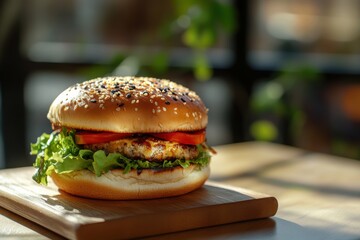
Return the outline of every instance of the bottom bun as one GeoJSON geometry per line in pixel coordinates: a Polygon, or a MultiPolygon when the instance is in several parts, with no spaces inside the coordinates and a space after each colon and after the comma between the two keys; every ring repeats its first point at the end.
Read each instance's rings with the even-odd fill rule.
{"type": "Polygon", "coordinates": [[[209,165],[200,169],[197,165],[192,165],[187,168],[178,167],[169,169],[160,170],[146,169],[139,171],[134,169],[128,173],[124,174],[122,169],[118,169],[112,170],[98,177],[89,170],[81,170],[68,173],[59,174],[52,172],[51,177],[59,189],[71,194],[84,197],[100,199],[117,200],[144,199],[160,198],[181,195],[190,192],[202,186],[209,176],[210,172],[209,165]]]}

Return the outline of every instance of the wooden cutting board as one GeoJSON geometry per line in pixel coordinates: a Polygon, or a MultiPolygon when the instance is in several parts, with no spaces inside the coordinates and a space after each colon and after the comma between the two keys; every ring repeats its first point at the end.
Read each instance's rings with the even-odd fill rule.
{"type": "Polygon", "coordinates": [[[271,217],[276,213],[278,205],[276,198],[240,188],[235,188],[208,182],[200,189],[188,194],[177,197],[149,200],[116,201],[96,200],[77,197],[58,191],[54,184],[50,181],[48,186],[39,185],[31,179],[34,169],[30,167],[0,170],[0,206],[49,229],[69,239],[105,239],[134,238],[211,226],[248,220],[271,217]]]}

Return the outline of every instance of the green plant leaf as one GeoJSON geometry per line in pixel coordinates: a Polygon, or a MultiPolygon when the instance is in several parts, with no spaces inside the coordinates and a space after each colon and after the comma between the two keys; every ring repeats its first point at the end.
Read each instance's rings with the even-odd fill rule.
{"type": "Polygon", "coordinates": [[[272,122],[265,120],[258,120],[251,124],[250,128],[250,132],[254,139],[258,140],[267,141],[271,141],[275,140],[278,136],[278,131],[276,127],[272,122]]]}
{"type": "Polygon", "coordinates": [[[207,59],[204,53],[200,54],[197,54],[195,58],[195,64],[194,62],[195,70],[195,77],[199,80],[208,80],[212,75],[212,68],[211,68],[207,59]]]}

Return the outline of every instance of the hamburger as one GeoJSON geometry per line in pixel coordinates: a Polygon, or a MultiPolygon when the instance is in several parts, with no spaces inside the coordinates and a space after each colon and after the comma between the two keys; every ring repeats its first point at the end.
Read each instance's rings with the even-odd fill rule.
{"type": "Polygon", "coordinates": [[[101,199],[123,200],[130,199],[145,199],[175,196],[190,192],[202,186],[209,176],[210,149],[205,143],[208,118],[207,109],[201,99],[196,93],[181,85],[168,80],[143,77],[106,77],[91,80],[76,84],[63,91],[52,103],[47,116],[52,125],[53,132],[49,134],[45,133],[38,137],[37,142],[31,145],[31,154],[38,156],[33,164],[36,169],[33,179],[38,183],[47,185],[49,176],[60,190],[78,196],[101,199]]]}

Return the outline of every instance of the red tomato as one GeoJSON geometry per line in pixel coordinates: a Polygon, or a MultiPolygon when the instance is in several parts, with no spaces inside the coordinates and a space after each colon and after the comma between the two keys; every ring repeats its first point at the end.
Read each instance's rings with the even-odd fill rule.
{"type": "Polygon", "coordinates": [[[169,141],[177,142],[183,144],[194,145],[202,143],[205,141],[206,134],[205,130],[198,130],[200,131],[184,132],[179,132],[159,133],[155,133],[151,134],[152,136],[169,141]]]}
{"type": "Polygon", "coordinates": [[[128,137],[132,135],[131,133],[123,133],[103,132],[98,132],[86,131],[82,131],[80,132],[76,132],[75,136],[75,140],[76,144],[91,144],[108,142],[128,137]]]}
{"type": "MultiPolygon", "coordinates": [[[[104,132],[84,131],[80,131],[75,134],[75,142],[80,145],[85,144],[92,144],[109,142],[128,137],[134,135],[131,133],[122,133],[104,132]]],[[[150,133],[151,136],[165,140],[169,141],[176,142],[183,144],[194,145],[199,144],[204,142],[206,134],[205,130],[198,130],[200,131],[184,132],[180,132],[158,133],[150,133]]]]}

